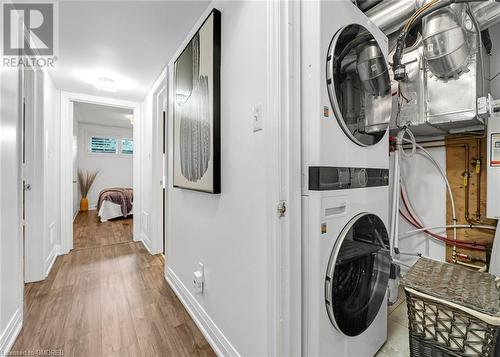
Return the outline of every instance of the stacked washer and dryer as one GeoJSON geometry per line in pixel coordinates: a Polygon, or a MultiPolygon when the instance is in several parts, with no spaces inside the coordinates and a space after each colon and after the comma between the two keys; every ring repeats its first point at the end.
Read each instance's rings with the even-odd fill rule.
{"type": "Polygon", "coordinates": [[[387,335],[387,289],[391,266],[390,245],[388,230],[389,202],[389,148],[387,127],[389,123],[392,105],[390,80],[387,65],[387,37],[349,0],[302,2],[302,113],[303,197],[303,356],[373,356],[385,342],[387,335]]]}

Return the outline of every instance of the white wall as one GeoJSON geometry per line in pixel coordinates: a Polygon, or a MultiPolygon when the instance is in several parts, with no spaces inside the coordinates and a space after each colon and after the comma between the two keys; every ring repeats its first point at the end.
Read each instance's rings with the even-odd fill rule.
{"type": "MultiPolygon", "coordinates": [[[[489,29],[492,42],[492,55],[490,58],[490,78],[500,73],[500,23],[499,23],[489,29]]],[[[500,99],[500,74],[495,79],[490,82],[491,88],[491,93],[494,99],[500,99]]]]}
{"type": "Polygon", "coordinates": [[[0,351],[7,351],[13,343],[22,323],[23,278],[22,273],[22,246],[20,216],[20,175],[18,163],[20,159],[19,142],[20,121],[19,106],[20,87],[17,79],[18,73],[14,70],[6,70],[0,67],[0,326],[0,351]]]}
{"type": "MultiPolygon", "coordinates": [[[[268,50],[267,9],[265,2],[222,2],[215,2],[212,6],[222,11],[221,118],[221,132],[222,194],[214,195],[172,188],[172,108],[169,109],[169,152],[167,206],[167,279],[205,328],[211,328],[212,336],[223,337],[225,342],[215,341],[216,346],[224,345],[225,353],[238,353],[245,356],[265,356],[271,350],[268,344],[268,319],[269,315],[268,286],[270,279],[268,272],[268,226],[271,219],[266,198],[269,193],[266,165],[270,153],[266,149],[266,143],[275,139],[271,126],[264,125],[264,131],[253,132],[252,107],[259,103],[263,105],[264,114],[271,103],[267,103],[268,84],[266,75],[268,50]],[[205,265],[205,291],[203,295],[196,295],[192,289],[193,271],[197,270],[199,261],[205,265]]],[[[209,12],[198,21],[198,27],[209,12]]],[[[172,87],[170,82],[169,92],[172,96],[172,87]]]]}
{"type": "MultiPolygon", "coordinates": [[[[436,168],[428,158],[420,154],[415,154],[413,158],[409,159],[403,159],[401,162],[402,176],[405,182],[408,193],[409,199],[415,210],[426,226],[442,226],[446,225],[446,185],[436,168]]],[[[419,253],[437,260],[445,261],[445,243],[436,240],[423,233],[419,233],[409,237],[405,237],[399,241],[399,248],[401,252],[419,253]]],[[[438,148],[429,148],[428,150],[431,154],[439,163],[444,170],[446,170],[446,151],[444,147],[438,148]]],[[[405,221],[403,217],[399,216],[399,229],[400,233],[415,229],[417,229],[405,221]]],[[[419,258],[409,256],[401,255],[401,261],[407,264],[411,265],[419,258]]],[[[436,230],[445,236],[446,234],[445,230],[436,230]]],[[[393,155],[391,155],[391,169],[393,166],[393,155]]],[[[400,202],[400,207],[404,210],[403,202],[400,202]]],[[[392,179],[390,191],[392,194],[392,179]]]]}
{"type": "Polygon", "coordinates": [[[88,139],[90,135],[100,135],[116,137],[120,140],[120,138],[133,138],[133,128],[128,128],[89,124],[80,122],[78,126],[78,166],[84,173],[87,169],[89,172],[99,170],[99,173],[88,195],[89,203],[89,208],[95,208],[97,204],[99,194],[101,190],[114,187],[127,187],[132,188],[133,184],[133,155],[111,154],[97,154],[89,153],[88,146],[88,139]]]}

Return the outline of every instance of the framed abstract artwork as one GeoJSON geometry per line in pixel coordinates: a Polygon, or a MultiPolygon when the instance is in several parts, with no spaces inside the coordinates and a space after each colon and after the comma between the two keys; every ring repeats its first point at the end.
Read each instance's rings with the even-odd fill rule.
{"type": "Polygon", "coordinates": [[[220,74],[221,52],[221,12],[214,8],[174,62],[173,75],[173,98],[174,102],[173,115],[173,143],[174,147],[173,172],[173,183],[174,187],[182,188],[216,194],[221,192],[220,133],[220,74]]]}

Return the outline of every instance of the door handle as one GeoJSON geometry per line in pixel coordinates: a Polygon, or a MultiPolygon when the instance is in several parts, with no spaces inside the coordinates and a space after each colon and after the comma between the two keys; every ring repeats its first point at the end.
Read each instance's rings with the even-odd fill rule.
{"type": "Polygon", "coordinates": [[[31,184],[25,184],[24,188],[26,192],[27,191],[31,191],[31,184]]]}

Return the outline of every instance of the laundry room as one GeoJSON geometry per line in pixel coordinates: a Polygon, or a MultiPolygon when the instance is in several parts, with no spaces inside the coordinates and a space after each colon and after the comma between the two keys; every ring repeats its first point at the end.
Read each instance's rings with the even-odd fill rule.
{"type": "Polygon", "coordinates": [[[500,357],[500,65],[500,0],[8,0],[0,2],[0,45],[0,243],[0,357],[46,355],[85,357],[123,356],[142,357],[196,356],[269,357],[500,357]]]}
{"type": "Polygon", "coordinates": [[[500,235],[497,225],[500,207],[500,3],[493,1],[471,1],[360,0],[354,1],[320,2],[302,7],[302,59],[303,63],[302,98],[302,191],[303,237],[302,326],[304,355],[375,356],[500,356],[499,330],[500,322],[500,235]]]}

